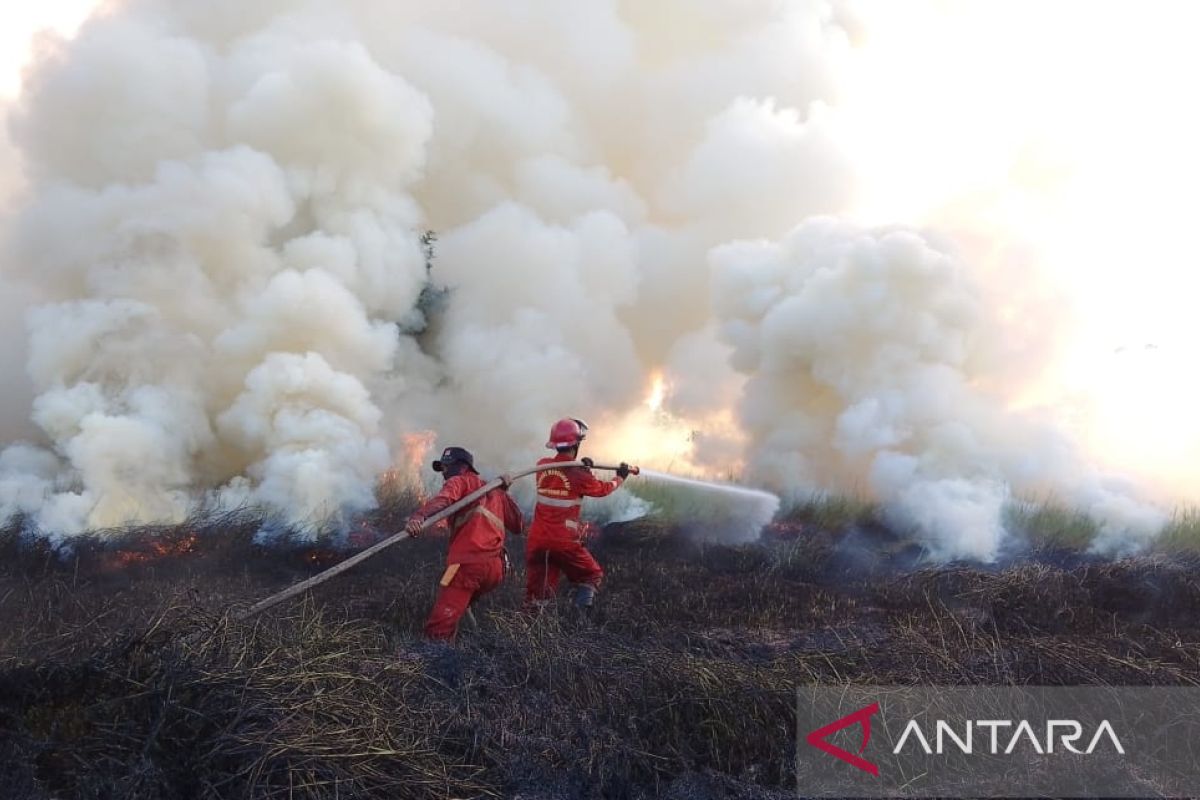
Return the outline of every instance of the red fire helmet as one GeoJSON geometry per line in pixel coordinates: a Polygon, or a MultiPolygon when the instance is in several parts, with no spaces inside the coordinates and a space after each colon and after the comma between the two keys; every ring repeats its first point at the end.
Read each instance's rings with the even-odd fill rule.
{"type": "Polygon", "coordinates": [[[558,450],[566,449],[579,445],[586,436],[588,427],[582,420],[571,418],[563,418],[554,423],[551,429],[549,438],[546,444],[547,449],[558,450]]]}

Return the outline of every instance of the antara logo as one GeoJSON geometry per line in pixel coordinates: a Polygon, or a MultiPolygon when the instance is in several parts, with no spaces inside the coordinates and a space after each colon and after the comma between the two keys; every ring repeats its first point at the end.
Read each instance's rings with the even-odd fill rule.
{"type": "Polygon", "coordinates": [[[879,772],[877,765],[861,757],[870,739],[871,731],[871,717],[879,711],[879,704],[876,702],[809,733],[806,740],[809,744],[867,773],[878,776],[879,772]],[[829,742],[827,738],[838,731],[856,724],[862,726],[862,740],[857,754],[845,750],[829,742]]]}
{"type": "MultiPolygon", "coordinates": [[[[932,727],[933,735],[929,737],[916,719],[909,719],[892,753],[898,755],[919,750],[927,755],[941,755],[953,750],[966,754],[1010,755],[1019,749],[1043,755],[1064,752],[1087,755],[1101,748],[1123,755],[1126,751],[1110,722],[1104,719],[1089,737],[1084,738],[1085,726],[1077,720],[1052,719],[1037,728],[1027,720],[966,720],[957,728],[945,720],[935,720],[932,727]],[[1089,742],[1084,750],[1074,745],[1089,742]],[[1042,738],[1037,734],[1044,729],[1046,737],[1042,738]]],[[[875,702],[809,733],[806,738],[808,744],[871,775],[879,776],[879,767],[862,756],[871,738],[871,718],[880,711],[879,703],[875,702]],[[828,742],[829,737],[841,730],[856,725],[862,728],[861,742],[856,754],[828,742]]]]}
{"type": "Polygon", "coordinates": [[[928,738],[916,720],[909,720],[893,752],[899,755],[911,737],[916,746],[926,754],[942,754],[951,749],[948,740],[958,752],[966,754],[981,752],[991,755],[1010,755],[1024,744],[1040,755],[1054,754],[1056,742],[1060,745],[1059,752],[1065,751],[1077,754],[1093,754],[1106,737],[1114,753],[1125,755],[1125,750],[1108,720],[1102,720],[1088,741],[1086,749],[1081,750],[1073,746],[1084,737],[1084,726],[1078,720],[1060,720],[1052,719],[1045,722],[1045,739],[1039,738],[1040,726],[1036,729],[1028,720],[967,720],[959,731],[944,720],[935,720],[934,736],[928,738]],[[975,738],[982,738],[983,742],[977,743],[975,738]],[[929,745],[932,738],[934,746],[929,745]]]}

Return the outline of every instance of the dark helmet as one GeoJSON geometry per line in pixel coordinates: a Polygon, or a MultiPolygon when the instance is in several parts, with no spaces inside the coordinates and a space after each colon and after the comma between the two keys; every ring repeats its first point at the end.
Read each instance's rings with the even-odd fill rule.
{"type": "Polygon", "coordinates": [[[445,448],[439,459],[432,462],[432,467],[434,471],[441,472],[445,471],[447,467],[456,464],[464,465],[473,472],[477,472],[474,466],[474,459],[472,454],[464,448],[452,446],[445,448]]]}

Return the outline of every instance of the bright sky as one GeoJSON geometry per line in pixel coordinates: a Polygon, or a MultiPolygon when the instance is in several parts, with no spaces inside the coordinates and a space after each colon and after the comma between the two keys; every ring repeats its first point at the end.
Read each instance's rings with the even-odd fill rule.
{"type": "Polygon", "coordinates": [[[31,58],[36,37],[40,31],[50,30],[66,36],[73,35],[92,9],[100,4],[100,0],[41,0],[36,4],[26,4],[18,0],[10,0],[0,12],[0,207],[6,207],[22,184],[16,153],[8,138],[7,127],[2,118],[5,104],[18,95],[20,89],[22,68],[31,58]]]}
{"type": "Polygon", "coordinates": [[[0,97],[14,97],[20,86],[20,69],[30,56],[34,37],[37,32],[44,29],[52,29],[64,35],[72,35],[94,6],[98,5],[97,0],[40,0],[36,3],[24,3],[17,0],[8,4],[0,14],[0,97]]]}
{"type": "Polygon", "coordinates": [[[1077,322],[1043,396],[1081,400],[1080,435],[1117,465],[1136,466],[1158,482],[1195,498],[1200,491],[1200,255],[1192,233],[1200,206],[1200,105],[1195,102],[1195,77],[1200,74],[1200,49],[1194,46],[1194,31],[1200,28],[1200,3],[1148,0],[1136,4],[1067,0],[861,0],[874,31],[843,110],[855,161],[863,172],[864,192],[858,214],[871,223],[937,224],[949,219],[972,226],[1026,246],[1043,272],[1067,288],[1077,322]]]}

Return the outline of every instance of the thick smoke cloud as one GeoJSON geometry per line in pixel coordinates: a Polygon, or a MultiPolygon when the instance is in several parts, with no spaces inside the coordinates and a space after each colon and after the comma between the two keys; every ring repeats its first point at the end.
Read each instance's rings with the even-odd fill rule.
{"type": "MultiPolygon", "coordinates": [[[[29,418],[29,412],[33,397],[32,387],[26,377],[27,349],[26,345],[25,310],[35,304],[36,296],[28,286],[19,284],[9,279],[0,260],[0,360],[0,373],[4,378],[4,389],[0,396],[0,444],[35,435],[35,430],[29,418]]],[[[0,220],[8,215],[20,191],[20,155],[3,129],[0,129],[0,220]]],[[[0,111],[8,100],[0,93],[0,111]]]]}
{"type": "Polygon", "coordinates": [[[550,421],[568,413],[605,423],[641,405],[652,373],[666,373],[669,410],[696,425],[697,460],[721,475],[745,461],[749,476],[780,492],[867,489],[927,538],[936,555],[991,558],[1000,546],[1003,507],[1016,493],[1046,486],[1064,490],[1110,522],[1114,543],[1155,528],[1154,513],[1086,472],[1068,444],[1006,414],[1003,395],[979,387],[1008,369],[989,340],[1005,336],[967,264],[914,232],[858,230],[830,219],[854,203],[854,167],[839,145],[838,80],[861,25],[843,2],[471,2],[127,0],[110,4],[70,43],[49,49],[33,71],[10,123],[32,185],[30,197],[10,223],[4,273],[34,286],[41,299],[25,313],[36,441],[0,455],[0,519],[19,515],[55,538],[123,523],[178,519],[197,502],[262,505],[304,531],[370,506],[375,476],[404,457],[404,434],[436,429],[443,443],[468,443],[491,471],[532,461],[550,421]],[[739,433],[716,435],[703,421],[735,407],[739,433]],[[438,232],[432,275],[421,242],[426,229],[438,232]]]}
{"type": "Polygon", "coordinates": [[[725,339],[734,347],[733,364],[749,376],[739,411],[758,457],[752,463],[757,477],[780,490],[837,490],[861,481],[899,522],[923,531],[934,556],[994,559],[1004,539],[1004,510],[1015,492],[1029,494],[1052,492],[1105,520],[1104,546],[1115,545],[1131,533],[1143,539],[1153,535],[1165,521],[1161,513],[1105,486],[1057,432],[1006,411],[1002,399],[984,390],[993,349],[988,340],[1005,328],[964,262],[911,231],[866,231],[826,217],[806,222],[778,243],[733,243],[713,250],[713,302],[725,339]]]}
{"type": "Polygon", "coordinates": [[[35,431],[29,418],[29,413],[33,398],[32,388],[26,378],[27,351],[24,342],[27,337],[24,320],[25,310],[31,306],[33,298],[24,287],[10,282],[0,274],[0,341],[5,343],[0,349],[0,375],[4,376],[4,391],[0,399],[0,442],[9,442],[34,435],[35,431]]]}

